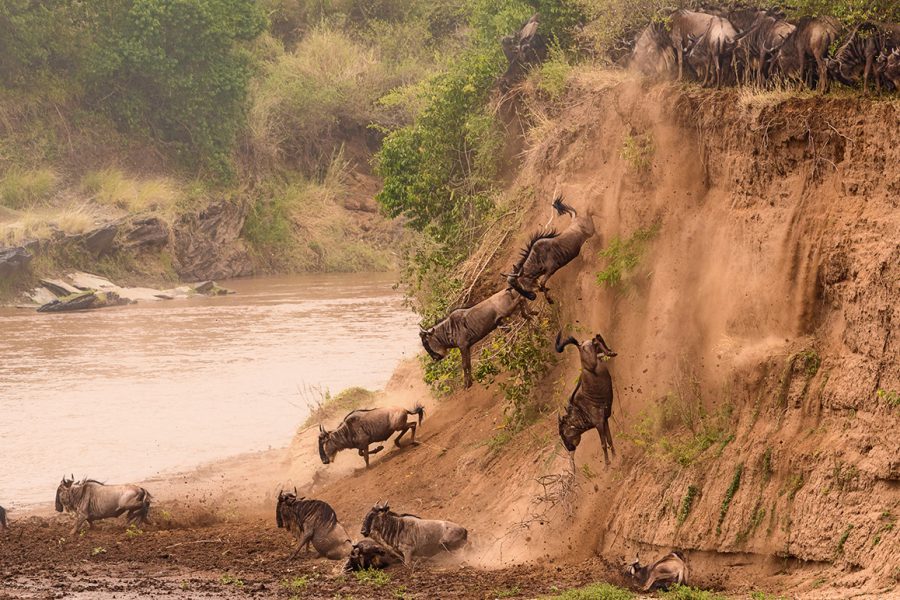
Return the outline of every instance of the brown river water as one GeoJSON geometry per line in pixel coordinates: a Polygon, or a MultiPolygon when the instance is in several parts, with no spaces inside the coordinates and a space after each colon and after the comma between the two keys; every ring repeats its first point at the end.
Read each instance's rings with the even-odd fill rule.
{"type": "Polygon", "coordinates": [[[307,402],[316,396],[315,388],[335,393],[351,385],[375,389],[385,386],[398,361],[419,351],[415,316],[403,307],[400,293],[392,289],[395,274],[357,274],[253,278],[223,283],[238,293],[225,297],[163,301],[81,313],[47,314],[0,307],[0,503],[8,508],[52,500],[62,473],[97,478],[114,484],[184,469],[236,454],[286,445],[308,412],[307,402]]]}

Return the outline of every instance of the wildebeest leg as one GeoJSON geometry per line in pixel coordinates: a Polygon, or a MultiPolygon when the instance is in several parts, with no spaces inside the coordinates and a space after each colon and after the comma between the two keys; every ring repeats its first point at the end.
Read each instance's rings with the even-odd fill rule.
{"type": "Polygon", "coordinates": [[[611,433],[608,422],[608,416],[604,421],[604,430],[607,442],[613,457],[616,455],[612,438],[611,433]]]}
{"type": "Polygon", "coordinates": [[[415,433],[417,425],[414,423],[407,423],[400,431],[399,435],[394,439],[394,442],[397,447],[400,447],[400,439],[405,435],[407,431],[412,431],[412,440],[410,445],[414,445],[418,443],[415,440],[415,433]]]}
{"type": "Polygon", "coordinates": [[[464,388],[470,388],[472,384],[471,367],[471,348],[467,346],[465,347],[461,347],[460,350],[462,360],[464,376],[464,388]]]}
{"type": "Polygon", "coordinates": [[[86,520],[87,518],[79,514],[76,517],[75,523],[71,533],[73,535],[78,534],[79,530],[86,520]]]}
{"type": "Polygon", "coordinates": [[[871,74],[873,65],[874,55],[872,52],[866,51],[866,61],[864,70],[863,83],[863,90],[864,94],[868,94],[868,83],[869,75],[871,74]]]}
{"type": "Polygon", "coordinates": [[[828,85],[827,68],[823,57],[817,52],[815,58],[817,64],[819,80],[817,88],[820,93],[826,93],[828,90],[828,85]]]}
{"type": "Polygon", "coordinates": [[[601,444],[604,454],[605,465],[609,465],[610,464],[607,447],[607,443],[603,428],[605,427],[601,424],[596,426],[597,431],[600,438],[601,444]]]}
{"type": "Polygon", "coordinates": [[[678,81],[681,81],[683,77],[683,43],[679,42],[676,46],[678,67],[678,81]]]}
{"type": "Polygon", "coordinates": [[[309,543],[310,543],[313,536],[313,531],[304,531],[303,535],[300,539],[297,547],[290,557],[290,560],[293,560],[297,558],[304,547],[308,547],[309,543]]]}
{"type": "Polygon", "coordinates": [[[526,320],[530,320],[535,313],[533,313],[527,309],[526,303],[522,302],[519,305],[519,309],[522,317],[526,320]]]}

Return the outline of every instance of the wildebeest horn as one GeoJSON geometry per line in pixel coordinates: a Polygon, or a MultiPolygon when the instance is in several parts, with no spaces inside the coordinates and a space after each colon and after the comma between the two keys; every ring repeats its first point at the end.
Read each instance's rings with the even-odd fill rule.
{"type": "Polygon", "coordinates": [[[294,488],[294,495],[296,496],[298,492],[297,493],[297,489],[295,485],[294,488]]]}
{"type": "Polygon", "coordinates": [[[319,430],[321,433],[325,433],[325,430],[322,424],[320,422],[319,426],[319,430]]]}

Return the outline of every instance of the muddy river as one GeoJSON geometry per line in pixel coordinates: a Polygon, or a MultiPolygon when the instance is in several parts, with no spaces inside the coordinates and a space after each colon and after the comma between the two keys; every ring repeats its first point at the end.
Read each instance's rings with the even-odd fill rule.
{"type": "Polygon", "coordinates": [[[98,311],[52,315],[0,307],[0,504],[9,507],[52,501],[55,488],[63,472],[114,482],[140,479],[236,454],[286,445],[321,391],[336,392],[353,385],[376,389],[385,385],[398,361],[417,352],[416,318],[402,306],[400,294],[391,288],[396,276],[388,274],[254,278],[223,283],[238,293],[227,297],[166,301],[98,311]]]}

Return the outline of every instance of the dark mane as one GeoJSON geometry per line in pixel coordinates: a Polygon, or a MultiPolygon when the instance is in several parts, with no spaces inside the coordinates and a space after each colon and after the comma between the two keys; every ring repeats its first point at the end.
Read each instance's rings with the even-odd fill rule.
{"type": "Polygon", "coordinates": [[[512,272],[515,276],[522,272],[521,271],[524,264],[531,252],[534,245],[539,241],[545,239],[552,239],[558,237],[559,233],[552,229],[548,231],[539,231],[534,234],[520,254],[520,259],[514,266],[512,272]]]}

